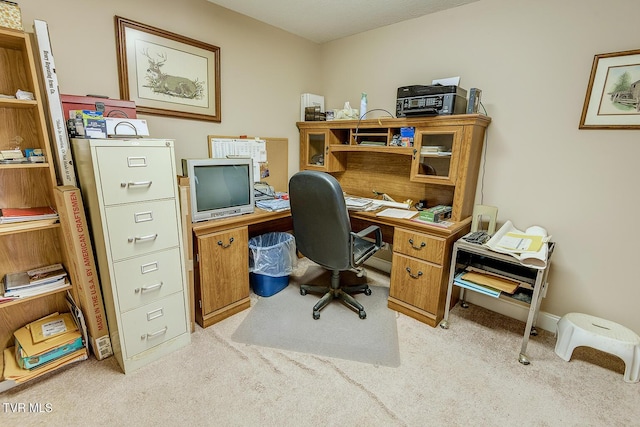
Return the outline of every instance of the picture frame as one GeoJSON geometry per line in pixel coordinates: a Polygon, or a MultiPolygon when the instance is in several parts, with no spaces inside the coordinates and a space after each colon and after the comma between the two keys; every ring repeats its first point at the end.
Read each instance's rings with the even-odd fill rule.
{"type": "Polygon", "coordinates": [[[121,17],[115,15],[117,58],[121,99],[135,101],[137,113],[217,122],[221,122],[220,69],[220,48],[215,46],[121,17]]]}
{"type": "Polygon", "coordinates": [[[640,129],[640,50],[625,51],[594,55],[593,62],[579,127],[581,129],[640,129]]]}

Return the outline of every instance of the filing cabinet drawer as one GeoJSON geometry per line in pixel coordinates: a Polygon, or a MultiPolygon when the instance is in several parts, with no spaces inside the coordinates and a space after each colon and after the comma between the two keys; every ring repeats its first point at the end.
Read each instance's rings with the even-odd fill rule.
{"type": "Polygon", "coordinates": [[[179,292],[160,300],[122,314],[122,333],[128,359],[141,352],[159,345],[181,334],[186,333],[186,316],[183,293],[179,292]]]}
{"type": "Polygon", "coordinates": [[[176,213],[175,200],[167,200],[109,207],[105,209],[106,213],[106,220],[111,248],[111,255],[114,261],[148,253],[152,251],[158,251],[179,245],[179,232],[178,228],[180,223],[176,213]]]}
{"type": "Polygon", "coordinates": [[[403,254],[423,260],[432,262],[437,264],[442,265],[445,252],[446,244],[445,239],[398,228],[397,227],[394,234],[393,247],[394,252],[403,254]]]}
{"type": "Polygon", "coordinates": [[[125,312],[162,298],[183,289],[181,265],[179,247],[171,249],[114,263],[115,282],[120,311],[125,312]]]}
{"type": "Polygon", "coordinates": [[[155,147],[144,146],[146,147],[129,147],[125,150],[120,147],[96,147],[98,168],[101,182],[101,187],[105,206],[116,204],[175,197],[174,188],[175,176],[166,172],[172,169],[170,148],[161,146],[155,147]]]}
{"type": "Polygon", "coordinates": [[[431,313],[436,313],[438,309],[441,291],[447,288],[440,285],[443,278],[443,267],[427,262],[417,260],[394,252],[392,260],[392,266],[389,296],[402,301],[431,313]]]}

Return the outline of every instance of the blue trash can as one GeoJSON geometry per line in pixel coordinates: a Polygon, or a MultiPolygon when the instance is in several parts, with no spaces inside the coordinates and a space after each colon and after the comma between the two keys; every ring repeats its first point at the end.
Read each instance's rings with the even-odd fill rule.
{"type": "Polygon", "coordinates": [[[254,237],[249,240],[249,260],[250,282],[252,288],[255,293],[260,296],[267,297],[271,296],[279,292],[288,286],[289,280],[289,276],[297,264],[295,240],[294,236],[288,233],[280,232],[273,232],[254,237]]]}

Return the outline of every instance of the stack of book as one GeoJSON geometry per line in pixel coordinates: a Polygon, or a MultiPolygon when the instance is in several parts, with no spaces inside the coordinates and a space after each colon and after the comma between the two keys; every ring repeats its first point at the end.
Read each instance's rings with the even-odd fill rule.
{"type": "Polygon", "coordinates": [[[0,208],[0,224],[14,223],[17,222],[41,220],[58,220],[58,213],[52,208],[48,206],[43,207],[21,208],[0,208]]]}
{"type": "Polygon", "coordinates": [[[21,298],[26,298],[66,287],[68,285],[67,278],[67,273],[61,264],[53,264],[53,265],[16,273],[9,273],[5,275],[3,284],[4,288],[3,296],[1,297],[0,302],[21,298]]]}

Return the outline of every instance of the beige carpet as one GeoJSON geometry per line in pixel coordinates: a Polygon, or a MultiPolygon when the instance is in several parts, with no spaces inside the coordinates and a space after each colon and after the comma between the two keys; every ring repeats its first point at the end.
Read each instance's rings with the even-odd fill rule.
{"type": "Polygon", "coordinates": [[[0,394],[3,404],[49,403],[51,411],[38,413],[11,412],[7,405],[3,405],[0,421],[5,426],[168,426],[183,425],[206,426],[356,426],[637,426],[640,419],[640,384],[627,384],[622,380],[623,364],[618,358],[585,348],[577,349],[571,362],[564,362],[554,352],[555,336],[545,332],[530,341],[528,352],[532,364],[524,366],[517,362],[524,324],[472,305],[468,310],[455,307],[450,316],[451,329],[432,328],[404,315],[396,315],[401,363],[399,367],[387,367],[341,359],[237,343],[230,338],[250,312],[246,310],[206,329],[197,328],[189,346],[128,375],[122,374],[113,358],[99,362],[92,358],[44,379],[0,394]]]}
{"type": "Polygon", "coordinates": [[[386,366],[399,366],[400,362],[395,312],[387,308],[388,287],[376,286],[376,275],[372,273],[369,277],[358,278],[354,272],[341,272],[341,281],[344,285],[369,284],[372,291],[371,295],[357,294],[353,296],[365,307],[367,315],[366,319],[360,319],[358,313],[338,301],[332,301],[322,310],[320,319],[314,320],[312,316],[312,308],[322,295],[308,293],[304,297],[299,292],[300,284],[309,284],[329,286],[331,273],[318,265],[311,265],[307,262],[301,262],[290,277],[289,284],[285,289],[269,297],[259,297],[246,317],[232,336],[232,340],[236,342],[339,358],[386,366]]]}

